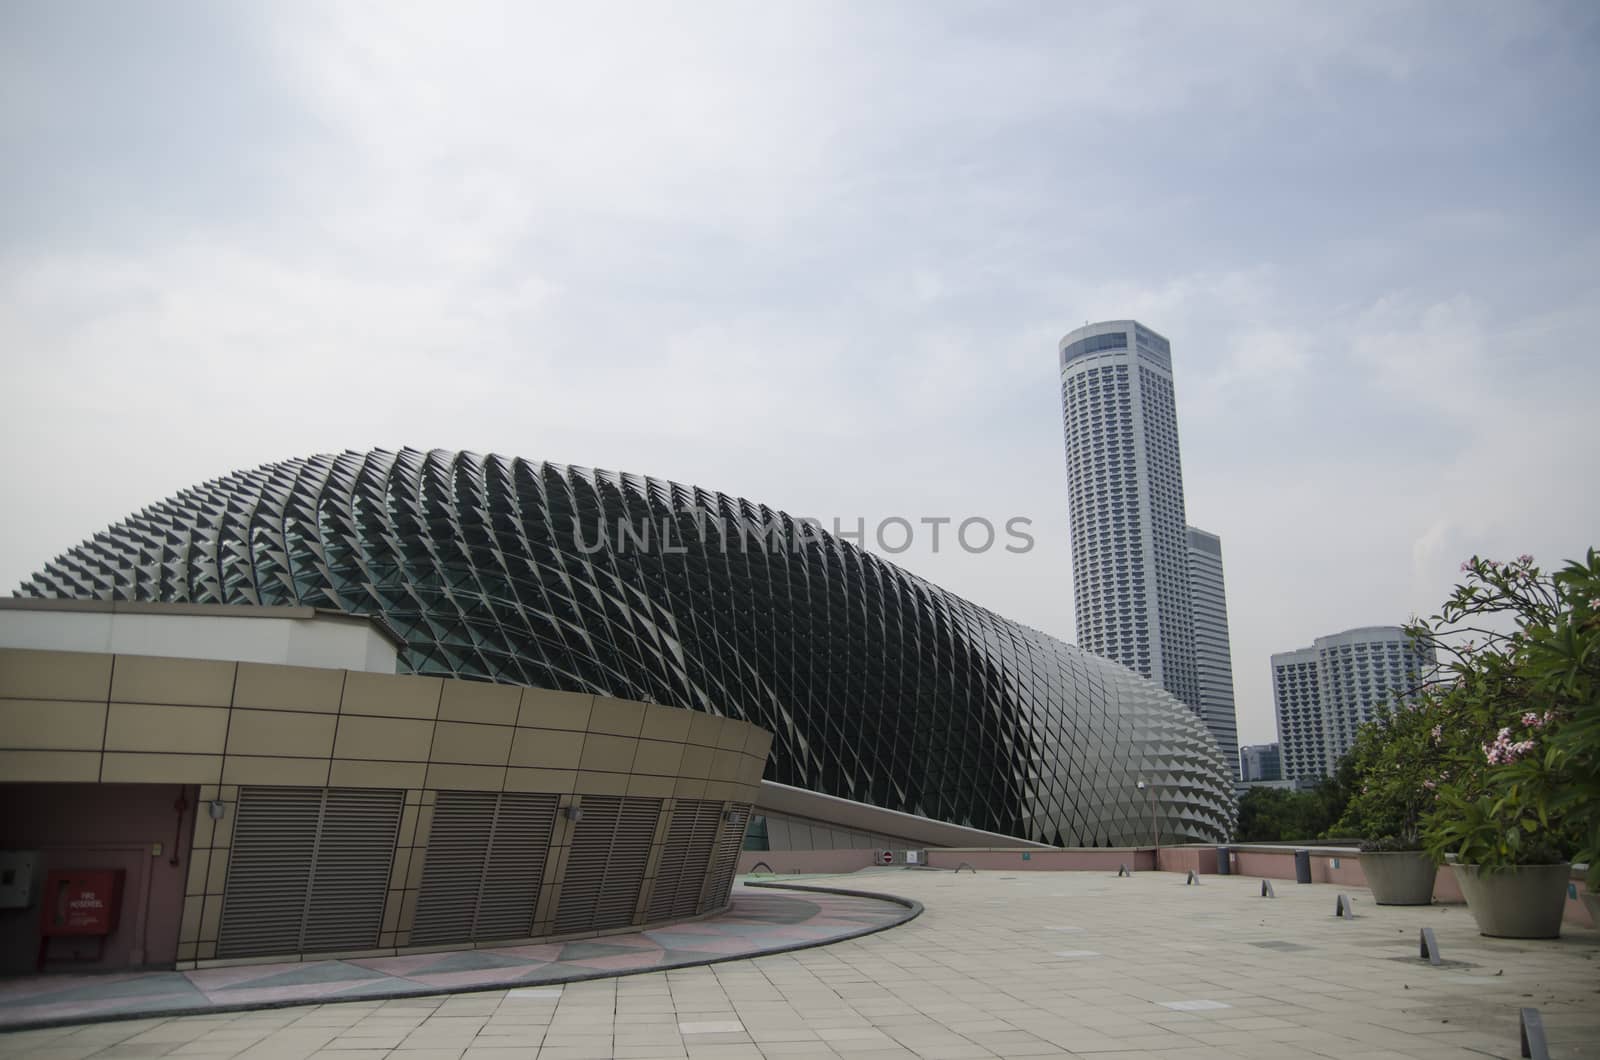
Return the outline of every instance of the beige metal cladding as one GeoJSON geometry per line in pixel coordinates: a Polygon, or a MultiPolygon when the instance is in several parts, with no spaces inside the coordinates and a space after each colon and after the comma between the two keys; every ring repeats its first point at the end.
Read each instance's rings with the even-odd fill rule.
{"type": "Polygon", "coordinates": [[[740,720],[599,696],[448,679],[224,661],[0,649],[0,775],[17,782],[195,783],[208,806],[196,822],[178,951],[180,967],[253,957],[321,953],[392,952],[622,930],[721,908],[770,745],[770,733],[740,720]]]}

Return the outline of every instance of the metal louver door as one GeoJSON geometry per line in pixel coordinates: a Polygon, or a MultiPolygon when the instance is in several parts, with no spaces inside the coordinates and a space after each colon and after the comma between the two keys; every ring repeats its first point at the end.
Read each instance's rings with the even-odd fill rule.
{"type": "Polygon", "coordinates": [[[306,915],[301,952],[372,949],[378,945],[404,798],[400,790],[329,789],[326,793],[306,915]]]}
{"type": "Polygon", "coordinates": [[[619,815],[611,855],[607,864],[594,924],[596,930],[632,925],[659,819],[661,803],[659,799],[627,798],[623,802],[619,815]]]}
{"type": "Polygon", "coordinates": [[[492,793],[445,791],[437,794],[410,942],[415,946],[470,941],[492,832],[497,796],[492,793]]]}
{"type": "Polygon", "coordinates": [[[322,789],[266,788],[242,788],[237,805],[217,948],[218,958],[298,953],[310,887],[322,801],[322,789]]]}
{"type": "Polygon", "coordinates": [[[556,795],[443,791],[437,794],[411,941],[417,945],[530,937],[533,917],[545,869],[558,800],[556,795]]]}
{"type": "Polygon", "coordinates": [[[479,940],[526,938],[531,935],[533,918],[545,871],[558,802],[556,795],[507,793],[500,796],[478,906],[473,938],[479,940]]]}
{"type": "Polygon", "coordinates": [[[558,934],[631,925],[660,812],[660,799],[584,796],[581,804],[582,817],[575,827],[562,886],[555,929],[558,934]]]}
{"type": "Polygon", "coordinates": [[[695,915],[710,859],[722,808],[721,802],[693,799],[679,799],[676,803],[655,879],[648,915],[651,921],[695,915]]]}
{"type": "Polygon", "coordinates": [[[375,948],[378,944],[404,793],[394,790],[245,787],[240,789],[216,954],[224,958],[375,948]]]}
{"type": "Polygon", "coordinates": [[[618,797],[602,796],[584,796],[581,804],[582,818],[575,824],[562,883],[555,929],[558,934],[587,930],[593,926],[598,901],[622,800],[618,797]]]}
{"type": "Polygon", "coordinates": [[[728,902],[738,855],[742,847],[746,825],[749,819],[749,805],[730,809],[730,819],[723,831],[717,846],[710,870],[711,886],[700,911],[704,912],[720,908],[728,902]]]}

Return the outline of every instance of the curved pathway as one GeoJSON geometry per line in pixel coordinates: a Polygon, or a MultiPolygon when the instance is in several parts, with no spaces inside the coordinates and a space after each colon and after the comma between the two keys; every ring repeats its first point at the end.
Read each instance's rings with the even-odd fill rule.
{"type": "Polygon", "coordinates": [[[509,988],[524,988],[697,965],[809,947],[863,935],[899,924],[916,915],[920,907],[873,896],[757,889],[741,886],[734,889],[730,911],[713,917],[637,932],[573,941],[383,957],[262,964],[196,970],[27,976],[0,982],[0,1031],[138,1017],[222,1012],[297,1004],[380,999],[509,988]]]}

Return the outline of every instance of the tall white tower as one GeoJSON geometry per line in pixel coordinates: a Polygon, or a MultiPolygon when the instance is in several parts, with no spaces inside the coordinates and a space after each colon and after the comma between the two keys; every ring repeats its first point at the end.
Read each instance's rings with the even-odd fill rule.
{"type": "Polygon", "coordinates": [[[1218,536],[1192,526],[1186,528],[1189,575],[1193,613],[1195,651],[1201,718],[1217,743],[1236,781],[1240,779],[1237,726],[1221,541],[1218,536]]]}
{"type": "Polygon", "coordinates": [[[1157,682],[1197,712],[1201,706],[1196,667],[1183,490],[1169,341],[1133,320],[1089,324],[1066,335],[1059,344],[1078,643],[1091,652],[1117,661],[1157,682]]]}

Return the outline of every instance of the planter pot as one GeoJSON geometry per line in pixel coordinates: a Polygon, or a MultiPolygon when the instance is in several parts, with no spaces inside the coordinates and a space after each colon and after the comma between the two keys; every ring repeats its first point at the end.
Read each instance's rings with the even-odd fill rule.
{"type": "Polygon", "coordinates": [[[1587,890],[1580,891],[1581,899],[1590,916],[1591,926],[1600,931],[1600,893],[1587,890]]]}
{"type": "Polygon", "coordinates": [[[1482,935],[1507,938],[1544,939],[1559,937],[1571,865],[1563,864],[1519,866],[1491,873],[1482,873],[1479,866],[1456,864],[1454,868],[1460,887],[1482,935]]]}
{"type": "Polygon", "coordinates": [[[1437,867],[1426,854],[1409,852],[1364,852],[1360,854],[1360,864],[1376,904],[1383,905],[1411,906],[1431,904],[1437,867]]]}

